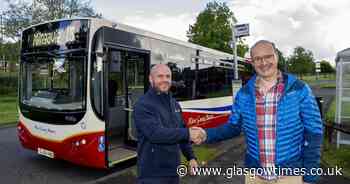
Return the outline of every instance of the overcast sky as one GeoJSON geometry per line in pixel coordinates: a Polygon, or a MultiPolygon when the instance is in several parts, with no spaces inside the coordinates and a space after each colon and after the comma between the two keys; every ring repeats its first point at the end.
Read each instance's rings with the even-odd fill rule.
{"type": "MultiPolygon", "coordinates": [[[[291,54],[294,47],[301,46],[312,51],[317,60],[325,59],[333,61],[337,52],[346,48],[350,47],[350,27],[349,23],[350,17],[350,0],[334,0],[330,1],[312,0],[225,0],[235,15],[239,23],[250,23],[251,36],[245,38],[249,45],[260,39],[266,39],[274,41],[279,49],[286,55],[291,54]]],[[[174,1],[156,0],[149,1],[141,0],[99,0],[92,0],[92,6],[106,18],[118,22],[120,22],[186,41],[186,33],[189,25],[194,23],[197,15],[204,9],[208,0],[178,0],[174,1]]],[[[0,4],[1,10],[4,6],[4,0],[0,0],[0,4]]]]}

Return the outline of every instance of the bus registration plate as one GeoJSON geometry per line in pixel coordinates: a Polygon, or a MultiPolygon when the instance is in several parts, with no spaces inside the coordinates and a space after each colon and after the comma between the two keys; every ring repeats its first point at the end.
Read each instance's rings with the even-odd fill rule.
{"type": "Polygon", "coordinates": [[[38,148],[37,150],[38,154],[43,155],[50,158],[54,158],[54,152],[41,148],[38,148]]]}

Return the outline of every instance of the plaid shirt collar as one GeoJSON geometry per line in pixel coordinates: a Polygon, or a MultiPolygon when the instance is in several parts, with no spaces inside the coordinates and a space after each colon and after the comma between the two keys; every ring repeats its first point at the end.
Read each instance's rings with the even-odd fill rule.
{"type": "MultiPolygon", "coordinates": [[[[271,91],[274,87],[278,86],[282,86],[280,85],[283,84],[283,76],[281,71],[279,69],[278,71],[276,83],[267,91],[271,91]]],[[[263,94],[261,92],[261,86],[259,85],[261,80],[262,80],[260,76],[257,76],[255,84],[255,87],[256,95],[263,96],[263,94]]],[[[278,91],[280,91],[279,89],[278,91]]]]}

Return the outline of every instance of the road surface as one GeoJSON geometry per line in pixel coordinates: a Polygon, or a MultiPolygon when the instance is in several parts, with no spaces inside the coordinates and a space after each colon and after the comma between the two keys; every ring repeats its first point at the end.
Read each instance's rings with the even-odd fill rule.
{"type": "Polygon", "coordinates": [[[36,152],[22,148],[16,136],[16,127],[0,128],[0,176],[1,180],[0,183],[5,184],[75,184],[91,182],[99,178],[103,177],[112,173],[117,172],[136,163],[135,160],[125,163],[116,168],[109,170],[99,170],[77,166],[68,162],[60,160],[53,160],[36,154],[36,152]]]}

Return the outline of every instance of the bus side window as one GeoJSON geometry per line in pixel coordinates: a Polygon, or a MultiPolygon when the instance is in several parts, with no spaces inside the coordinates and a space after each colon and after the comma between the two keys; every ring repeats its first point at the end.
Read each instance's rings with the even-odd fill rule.
{"type": "Polygon", "coordinates": [[[109,79],[108,82],[108,88],[109,92],[108,90],[109,98],[109,106],[111,107],[115,107],[116,103],[115,104],[116,100],[116,94],[118,89],[117,82],[112,79],[109,79]]]}
{"type": "Polygon", "coordinates": [[[185,67],[183,68],[175,63],[168,62],[170,63],[166,64],[168,65],[172,72],[172,84],[171,91],[173,95],[178,101],[191,100],[193,95],[192,94],[192,88],[194,77],[194,73],[195,71],[190,69],[190,67],[185,67]]]}
{"type": "Polygon", "coordinates": [[[199,75],[197,83],[198,84],[198,88],[196,88],[196,95],[197,99],[208,98],[221,97],[228,96],[232,96],[232,81],[234,78],[234,72],[232,69],[216,66],[210,66],[210,67],[199,69],[198,74],[199,75]]]}

